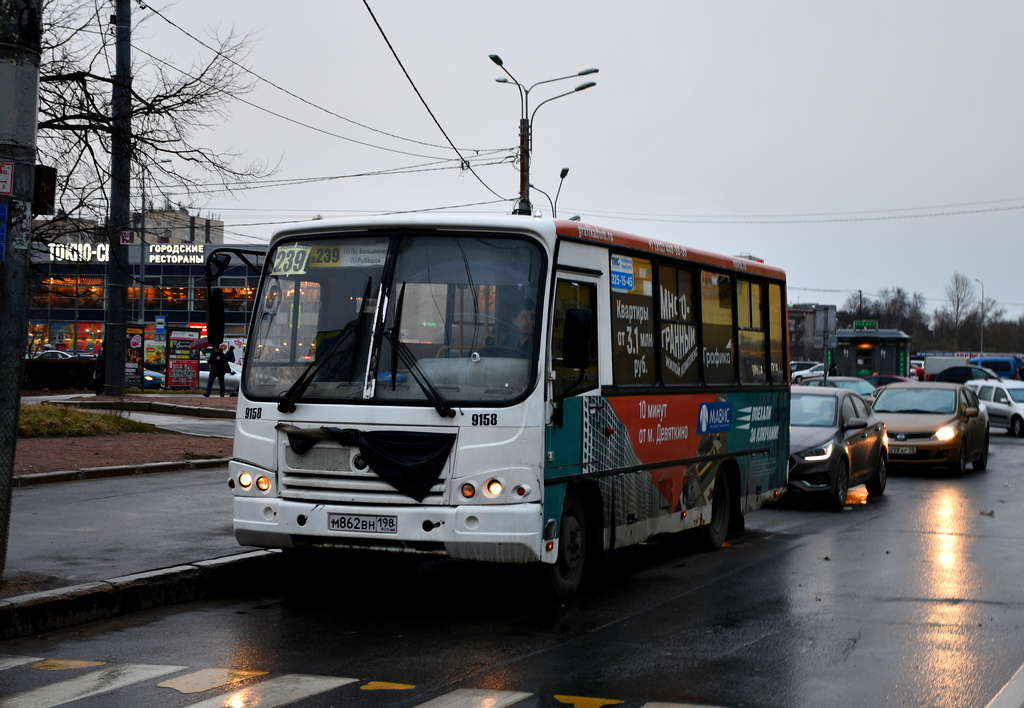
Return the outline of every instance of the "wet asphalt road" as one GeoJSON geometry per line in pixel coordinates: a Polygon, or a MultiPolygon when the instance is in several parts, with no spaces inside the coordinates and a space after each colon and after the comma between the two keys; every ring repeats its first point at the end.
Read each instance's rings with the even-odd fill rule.
{"type": "MultiPolygon", "coordinates": [[[[0,645],[0,654],[166,666],[170,672],[69,706],[182,706],[224,695],[215,705],[271,705],[232,693],[284,675],[304,674],[357,680],[287,705],[410,708],[464,687],[527,693],[516,706],[598,708],[617,700],[629,708],[656,701],[716,706],[986,706],[1024,662],[1024,442],[995,431],[988,471],[953,480],[940,471],[904,473],[891,478],[884,498],[868,501],[863,486],[854,489],[841,513],[793,503],[747,516],[747,532],[716,553],[701,553],[683,538],[616,553],[600,581],[570,601],[555,603],[538,598],[532,576],[519,570],[438,559],[402,558],[363,561],[335,555],[318,556],[322,572],[270,574],[265,585],[241,588],[235,599],[178,606],[0,645]],[[189,695],[155,685],[164,678],[211,667],[267,671],[269,675],[189,695]]],[[[96,671],[94,667],[44,671],[26,664],[0,672],[0,697],[96,671]]]]}

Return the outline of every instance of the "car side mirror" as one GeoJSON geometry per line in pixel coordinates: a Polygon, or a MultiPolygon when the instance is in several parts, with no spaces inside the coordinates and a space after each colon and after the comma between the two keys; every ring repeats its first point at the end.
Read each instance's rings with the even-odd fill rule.
{"type": "Polygon", "coordinates": [[[854,417],[849,420],[844,427],[845,430],[864,429],[868,427],[868,423],[865,419],[854,417]]]}
{"type": "Polygon", "coordinates": [[[975,417],[979,415],[979,408],[967,408],[964,413],[964,418],[970,418],[975,417]]]}

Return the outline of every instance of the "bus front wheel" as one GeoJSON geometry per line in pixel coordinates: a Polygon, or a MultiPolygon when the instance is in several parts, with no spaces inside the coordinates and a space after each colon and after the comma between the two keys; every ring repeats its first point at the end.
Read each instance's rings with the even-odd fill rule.
{"type": "Polygon", "coordinates": [[[564,502],[561,519],[557,562],[550,567],[550,577],[553,591],[558,598],[566,598],[572,595],[578,588],[582,579],[588,552],[586,520],[584,509],[580,500],[575,495],[568,495],[564,502]]]}

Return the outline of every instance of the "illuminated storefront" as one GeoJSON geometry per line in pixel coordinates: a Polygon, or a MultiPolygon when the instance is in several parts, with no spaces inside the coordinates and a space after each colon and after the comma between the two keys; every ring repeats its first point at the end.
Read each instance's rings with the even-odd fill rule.
{"type": "MultiPolygon", "coordinates": [[[[110,265],[109,248],[105,243],[83,243],[34,244],[32,282],[30,296],[29,344],[32,350],[55,348],[90,353],[97,352],[102,341],[107,301],[107,276],[110,265]]],[[[146,324],[147,360],[157,362],[163,358],[165,334],[170,328],[195,326],[206,322],[205,302],[206,284],[204,277],[206,252],[219,244],[189,243],[134,244],[127,245],[131,278],[128,294],[128,323],[146,324]]],[[[218,287],[223,290],[226,309],[226,337],[243,338],[259,277],[240,264],[229,268],[219,280],[218,287]]],[[[261,249],[265,246],[245,247],[261,249]]]]}

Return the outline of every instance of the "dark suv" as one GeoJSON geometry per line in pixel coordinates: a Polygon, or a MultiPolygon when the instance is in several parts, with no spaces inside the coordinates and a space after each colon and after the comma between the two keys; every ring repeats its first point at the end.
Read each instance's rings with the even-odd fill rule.
{"type": "Polygon", "coordinates": [[[933,377],[933,381],[939,382],[964,383],[969,380],[988,379],[1000,379],[997,375],[984,367],[971,365],[965,366],[957,366],[949,367],[933,377]]]}

